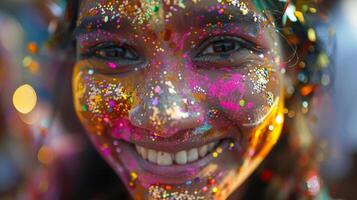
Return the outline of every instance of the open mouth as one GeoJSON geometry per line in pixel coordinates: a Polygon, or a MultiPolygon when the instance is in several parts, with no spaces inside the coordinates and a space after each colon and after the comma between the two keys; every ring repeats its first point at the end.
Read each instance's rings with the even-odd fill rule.
{"type": "Polygon", "coordinates": [[[162,166],[179,165],[183,165],[197,161],[204,158],[205,157],[221,144],[223,140],[217,140],[210,143],[201,146],[197,148],[193,148],[172,153],[171,152],[159,151],[153,149],[149,149],[138,145],[135,145],[136,150],[140,157],[150,162],[151,163],[162,166]]]}
{"type": "Polygon", "coordinates": [[[187,145],[187,149],[180,148],[176,151],[165,144],[156,148],[150,144],[137,144],[119,139],[114,145],[123,147],[127,151],[119,151],[118,157],[122,162],[129,172],[135,171],[141,174],[141,179],[146,184],[152,184],[160,182],[170,184],[181,184],[188,180],[194,179],[204,168],[208,169],[210,163],[215,162],[228,162],[233,159],[231,153],[227,154],[230,147],[233,142],[232,139],[224,138],[226,139],[217,139],[208,143],[198,145],[198,147],[194,147],[194,145],[182,144],[183,145],[187,145]]]}

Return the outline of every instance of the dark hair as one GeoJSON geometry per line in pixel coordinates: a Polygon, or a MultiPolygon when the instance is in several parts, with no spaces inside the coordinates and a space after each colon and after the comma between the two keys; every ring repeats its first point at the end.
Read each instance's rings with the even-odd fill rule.
{"type": "MultiPolygon", "coordinates": [[[[296,126],[296,123],[307,123],[303,116],[307,113],[308,107],[316,89],[326,87],[331,80],[332,66],[333,62],[332,57],[333,52],[330,48],[325,40],[318,37],[315,40],[308,37],[311,33],[316,25],[321,25],[322,19],[326,16],[326,12],[314,13],[316,7],[321,8],[321,10],[326,11],[333,5],[333,1],[326,1],[322,3],[311,5],[298,0],[285,2],[273,0],[253,0],[257,6],[263,13],[270,13],[273,17],[276,24],[286,50],[286,61],[287,71],[292,70],[294,71],[292,79],[294,84],[294,89],[287,98],[286,105],[286,110],[287,118],[284,126],[282,135],[277,144],[265,160],[249,179],[246,184],[246,188],[245,199],[297,199],[302,196],[310,194],[306,185],[307,174],[313,171],[318,173],[318,160],[316,156],[319,150],[315,140],[310,140],[309,145],[302,148],[296,145],[298,135],[306,134],[310,135],[309,130],[300,131],[298,130],[292,130],[291,126],[296,126]],[[298,21],[294,22],[288,21],[284,22],[283,19],[286,10],[290,4],[295,6],[296,10],[302,13],[304,17],[304,21],[298,21]],[[293,182],[288,191],[284,191],[285,196],[281,196],[282,185],[287,181],[293,182]],[[300,163],[302,159],[305,159],[304,163],[300,163]]],[[[72,101],[71,81],[72,67],[74,63],[74,49],[74,41],[72,37],[72,33],[76,25],[77,18],[80,0],[69,0],[67,5],[66,14],[62,23],[59,24],[58,30],[50,42],[51,46],[56,49],[66,53],[62,60],[53,63],[60,64],[61,73],[57,73],[56,95],[54,108],[65,126],[71,132],[84,132],[74,112],[72,101]]]]}

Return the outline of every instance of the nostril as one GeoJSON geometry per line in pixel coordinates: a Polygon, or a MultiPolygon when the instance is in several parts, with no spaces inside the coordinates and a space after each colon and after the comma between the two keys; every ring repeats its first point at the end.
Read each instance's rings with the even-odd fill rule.
{"type": "Polygon", "coordinates": [[[179,106],[175,109],[171,107],[163,109],[156,107],[152,107],[150,108],[142,105],[138,105],[129,112],[129,119],[131,124],[139,128],[145,129],[151,133],[155,133],[157,136],[165,138],[170,137],[183,130],[194,129],[198,127],[203,125],[205,120],[204,113],[195,105],[195,109],[188,107],[188,109],[184,110],[179,106]]]}

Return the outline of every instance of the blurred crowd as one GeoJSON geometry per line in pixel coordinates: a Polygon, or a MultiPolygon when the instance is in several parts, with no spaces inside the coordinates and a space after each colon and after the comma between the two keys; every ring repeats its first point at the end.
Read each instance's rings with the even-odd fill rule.
{"type": "MultiPolygon", "coordinates": [[[[52,101],[56,91],[53,90],[58,69],[49,63],[47,46],[50,36],[57,26],[56,18],[62,15],[64,2],[52,0],[0,0],[0,7],[0,163],[0,199],[21,199],[28,189],[28,177],[36,177],[39,169],[48,165],[53,161],[54,157],[81,150],[81,140],[64,134],[65,128],[57,124],[52,101]]],[[[324,160],[323,171],[333,197],[345,199],[357,199],[356,187],[357,183],[357,96],[357,64],[357,0],[341,0],[329,14],[328,18],[336,37],[331,44],[335,53],[335,65],[333,75],[333,83],[319,109],[319,136],[325,145],[326,153],[324,160]]],[[[38,177],[36,184],[44,190],[48,189],[48,185],[38,177]]]]}

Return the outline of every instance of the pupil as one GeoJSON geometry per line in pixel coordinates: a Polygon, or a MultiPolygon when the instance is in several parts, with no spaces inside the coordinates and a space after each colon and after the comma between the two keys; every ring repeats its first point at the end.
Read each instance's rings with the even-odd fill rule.
{"type": "Polygon", "coordinates": [[[235,44],[234,42],[218,41],[213,44],[213,48],[215,52],[226,52],[231,51],[235,49],[235,44]]]}
{"type": "Polygon", "coordinates": [[[101,51],[101,53],[99,53],[103,56],[108,57],[123,57],[125,52],[124,51],[122,48],[111,48],[101,51]]]}

